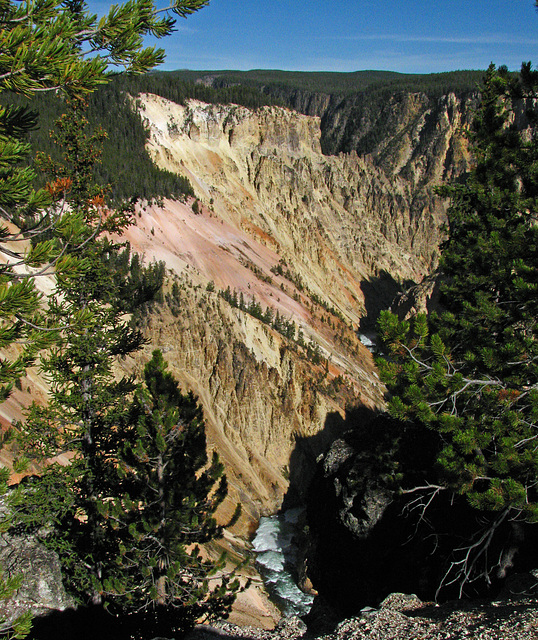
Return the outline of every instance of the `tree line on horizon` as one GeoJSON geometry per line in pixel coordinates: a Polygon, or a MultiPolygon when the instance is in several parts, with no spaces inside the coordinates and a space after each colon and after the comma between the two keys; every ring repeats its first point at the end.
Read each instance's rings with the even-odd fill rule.
{"type": "MultiPolygon", "coordinates": [[[[141,93],[153,93],[178,104],[185,104],[187,100],[194,99],[213,104],[236,104],[252,109],[267,106],[292,107],[296,101],[298,91],[339,95],[350,102],[350,108],[361,112],[367,109],[374,113],[392,96],[403,95],[408,92],[422,91],[431,96],[443,95],[449,91],[463,93],[474,92],[484,72],[461,71],[423,76],[410,76],[388,72],[362,72],[354,74],[297,73],[291,72],[154,72],[142,75],[115,75],[88,96],[86,115],[93,129],[101,128],[106,132],[100,161],[95,168],[96,181],[102,185],[109,185],[108,196],[114,202],[136,198],[152,201],[170,197],[183,199],[195,195],[186,177],[158,168],[151,160],[145,148],[149,133],[130,103],[128,96],[135,97],[141,93]],[[203,81],[209,74],[211,82],[203,81]]],[[[38,151],[57,157],[58,150],[49,134],[63,108],[62,99],[50,92],[32,96],[31,107],[39,113],[39,121],[27,135],[34,153],[38,151]]],[[[7,90],[0,98],[0,102],[21,106],[28,105],[28,97],[7,90]]],[[[375,141],[371,136],[361,141],[360,153],[368,153],[375,141]]],[[[332,142],[328,139],[325,145],[328,153],[337,152],[332,142]]],[[[44,180],[38,172],[36,186],[43,186],[44,180]]]]}

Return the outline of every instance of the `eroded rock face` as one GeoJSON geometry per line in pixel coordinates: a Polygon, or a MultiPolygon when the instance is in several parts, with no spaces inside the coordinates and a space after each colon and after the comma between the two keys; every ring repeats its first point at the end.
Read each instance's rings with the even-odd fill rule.
{"type": "MultiPolygon", "coordinates": [[[[158,346],[162,349],[172,371],[184,389],[193,389],[203,404],[210,442],[226,464],[228,477],[235,499],[240,498],[245,516],[253,520],[277,511],[288,488],[291,456],[298,441],[312,438],[316,440],[310,456],[312,461],[327,447],[338,432],[338,424],[333,428],[326,424],[329,414],[338,415],[354,395],[346,385],[337,393],[331,396],[323,366],[310,363],[297,346],[249,315],[231,307],[215,293],[209,293],[186,286],[181,295],[181,313],[175,317],[165,308],[162,313],[151,317],[144,331],[152,345],[136,356],[141,368],[146,360],[150,349],[158,346]]],[[[307,480],[297,478],[296,490],[306,492],[307,480]]],[[[382,400],[379,391],[371,384],[372,399],[382,400]]],[[[361,362],[355,362],[354,367],[360,373],[361,362]]]]}
{"type": "Polygon", "coordinates": [[[419,283],[412,286],[400,295],[396,297],[391,306],[391,311],[397,315],[402,320],[407,319],[420,313],[424,314],[440,310],[439,297],[440,281],[438,275],[434,274],[425,278],[419,283]]]}
{"type": "Polygon", "coordinates": [[[293,262],[296,272],[317,295],[322,295],[356,323],[365,312],[364,294],[359,284],[387,273],[398,282],[420,281],[437,260],[441,226],[445,219],[445,204],[433,194],[433,186],[463,170],[467,161],[466,145],[460,132],[466,123],[468,103],[452,94],[439,99],[434,106],[423,94],[410,94],[406,102],[394,108],[394,136],[382,141],[370,157],[360,157],[354,152],[327,157],[321,153],[319,119],[276,107],[265,107],[254,112],[243,107],[207,105],[192,101],[186,106],[176,105],[156,96],[143,96],[139,102],[141,114],[151,131],[150,152],[159,165],[188,176],[202,202],[210,203],[218,216],[256,232],[283,257],[293,262]]]}
{"type": "MultiPolygon", "coordinates": [[[[406,281],[419,281],[437,259],[440,226],[444,220],[444,204],[432,194],[432,185],[464,165],[466,148],[459,131],[466,118],[460,112],[464,101],[450,95],[433,105],[422,95],[413,95],[395,108],[390,125],[396,139],[383,141],[370,158],[359,158],[355,152],[330,157],[322,154],[320,119],[273,106],[254,111],[238,106],[207,105],[193,100],[183,107],[149,94],[136,100],[150,134],[149,151],[159,165],[189,177],[200,203],[198,216],[179,203],[166,203],[163,209],[140,210],[138,228],[126,234],[133,248],[154,259],[163,259],[174,274],[204,288],[211,280],[217,293],[228,287],[295,321],[307,338],[316,341],[330,362],[328,376],[321,386],[317,380],[323,372],[315,370],[276,334],[243,313],[224,311],[222,305],[203,316],[192,293],[185,297],[177,320],[155,318],[148,334],[153,345],[164,347],[169,361],[186,386],[198,393],[208,416],[216,445],[223,450],[252,514],[271,511],[280,506],[290,474],[309,476],[302,456],[299,474],[289,461],[298,438],[303,442],[323,431],[330,413],[342,414],[351,397],[328,398],[321,387],[342,375],[358,402],[380,406],[383,392],[368,354],[347,335],[342,341],[338,329],[326,330],[337,321],[313,310],[312,295],[337,312],[351,328],[358,328],[368,312],[376,313],[406,281]],[[274,271],[281,264],[287,279],[274,271]]],[[[323,450],[318,442],[313,449],[309,443],[302,449],[323,450]]],[[[323,99],[315,108],[329,108],[323,99]]]]}
{"type": "MultiPolygon", "coordinates": [[[[371,407],[383,404],[383,394],[370,355],[347,334],[342,340],[336,316],[314,309],[313,295],[322,300],[356,330],[368,312],[374,314],[408,281],[420,281],[436,262],[446,205],[433,194],[433,185],[463,169],[467,158],[460,128],[465,126],[467,102],[450,95],[434,103],[418,94],[388,106],[391,138],[380,142],[369,157],[359,157],[355,151],[332,156],[322,154],[320,119],[269,106],[255,112],[238,106],[212,106],[193,101],[183,107],[151,95],[141,96],[137,104],[150,132],[149,152],[159,165],[188,177],[199,201],[197,216],[181,203],[166,203],[161,211],[151,207],[139,212],[139,229],[127,232],[133,248],[154,259],[163,259],[185,287],[177,319],[166,313],[152,318],[146,329],[152,348],[159,345],[182,384],[199,395],[207,416],[210,444],[218,450],[226,465],[233,500],[241,500],[246,513],[237,530],[242,536],[257,516],[278,510],[291,482],[296,496],[304,496],[314,460],[339,433],[337,417],[343,416],[346,406],[361,402],[371,407]],[[319,344],[329,363],[327,374],[275,332],[237,309],[230,309],[216,294],[228,287],[294,320],[305,336],[319,344]],[[342,377],[352,394],[330,394],[328,387],[342,377]],[[290,274],[284,278],[274,270],[280,264],[290,274]],[[214,283],[215,292],[202,294],[208,282],[214,283]]],[[[350,525],[358,524],[349,492],[344,515],[350,525]]],[[[371,521],[375,521],[383,507],[369,499],[371,521]]],[[[368,123],[353,123],[348,116],[341,126],[358,131],[368,123]]],[[[323,100],[311,108],[328,108],[323,100]]]]}
{"type": "MultiPolygon", "coordinates": [[[[467,156],[458,129],[466,123],[463,101],[450,95],[433,106],[419,96],[412,96],[395,110],[390,140],[382,141],[369,157],[359,157],[355,151],[333,156],[322,155],[320,120],[270,106],[255,112],[236,106],[211,106],[193,102],[181,107],[154,96],[142,96],[138,105],[150,131],[150,151],[158,165],[189,177],[200,203],[195,213],[191,203],[165,201],[164,205],[139,207],[136,224],[123,237],[148,260],[164,260],[169,278],[166,295],[175,283],[179,293],[148,316],[144,330],[149,342],[144,351],[120,364],[130,373],[141,371],[153,348],[161,348],[183,390],[194,390],[205,409],[209,443],[224,459],[231,495],[219,515],[225,522],[239,500],[245,515],[224,540],[232,551],[242,553],[258,517],[278,510],[292,482],[297,499],[303,499],[315,460],[342,431],[346,408],[359,403],[373,408],[383,404],[383,388],[376,375],[371,355],[355,334],[367,311],[380,307],[379,297],[410,280],[420,281],[436,261],[445,205],[432,193],[432,185],[463,167],[467,156]],[[293,322],[305,341],[289,340],[263,322],[229,305],[218,294],[228,288],[293,322]],[[323,360],[317,364],[307,357],[306,343],[318,345],[323,360]]],[[[353,495],[342,484],[341,493],[350,526],[354,524],[353,495]]],[[[364,126],[346,119],[346,129],[364,126]]],[[[375,522],[380,505],[369,511],[375,522]]],[[[312,108],[328,107],[322,98],[312,108]]]]}

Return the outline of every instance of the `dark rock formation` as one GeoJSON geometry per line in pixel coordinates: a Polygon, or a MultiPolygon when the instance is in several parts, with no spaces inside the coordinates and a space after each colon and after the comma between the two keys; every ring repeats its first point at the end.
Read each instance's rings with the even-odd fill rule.
{"type": "Polygon", "coordinates": [[[437,273],[423,279],[419,284],[413,285],[394,299],[391,306],[391,311],[397,315],[402,320],[407,319],[418,313],[430,313],[433,311],[440,311],[439,298],[440,281],[437,273]]]}
{"type": "MultiPolygon", "coordinates": [[[[458,598],[460,585],[457,580],[438,589],[454,560],[460,557],[453,552],[475,542],[481,526],[491,520],[493,514],[474,511],[464,498],[445,491],[402,493],[397,488],[403,477],[406,487],[423,487],[431,482],[437,448],[437,434],[408,423],[400,423],[385,416],[357,410],[346,418],[351,430],[336,440],[320,462],[310,490],[308,504],[308,522],[311,539],[307,561],[312,585],[321,597],[342,616],[357,615],[364,606],[376,606],[391,592],[415,593],[424,600],[458,598]]],[[[468,597],[490,597],[498,593],[510,572],[527,571],[538,563],[536,552],[536,526],[507,521],[497,528],[486,554],[494,563],[503,556],[508,559],[506,567],[490,574],[489,579],[469,584],[462,594],[468,597]]]]}

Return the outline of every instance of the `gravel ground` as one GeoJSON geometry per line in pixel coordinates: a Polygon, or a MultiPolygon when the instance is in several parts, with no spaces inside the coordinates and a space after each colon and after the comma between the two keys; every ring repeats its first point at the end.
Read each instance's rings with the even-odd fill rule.
{"type": "Polygon", "coordinates": [[[310,632],[303,621],[296,617],[283,619],[275,630],[269,631],[245,627],[241,628],[225,622],[221,622],[212,627],[199,627],[190,634],[188,640],[300,640],[385,640],[538,640],[538,599],[532,598],[483,603],[468,603],[460,601],[439,606],[429,603],[423,603],[414,596],[392,594],[376,609],[366,609],[359,616],[342,621],[331,633],[320,635],[310,632]]]}

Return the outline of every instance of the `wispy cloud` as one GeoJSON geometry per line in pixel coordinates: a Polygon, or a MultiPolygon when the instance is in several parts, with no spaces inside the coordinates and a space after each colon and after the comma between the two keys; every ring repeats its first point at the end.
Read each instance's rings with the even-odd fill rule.
{"type": "Polygon", "coordinates": [[[261,67],[259,59],[238,55],[224,55],[199,52],[200,51],[180,52],[172,50],[167,52],[166,60],[160,69],[165,70],[172,70],[180,68],[199,69],[222,69],[247,70],[261,67]]]}
{"type": "Polygon", "coordinates": [[[519,37],[511,35],[499,34],[463,36],[438,36],[434,35],[430,36],[409,34],[386,34],[362,34],[331,36],[322,36],[322,39],[326,39],[348,41],[376,41],[406,43],[428,43],[451,44],[476,44],[499,45],[504,44],[534,46],[538,45],[538,38],[531,38],[519,37]]]}
{"type": "Polygon", "coordinates": [[[302,71],[324,71],[349,72],[366,69],[390,70],[405,73],[413,73],[424,74],[461,69],[486,69],[490,63],[507,64],[510,69],[517,70],[520,66],[523,59],[516,55],[512,58],[492,56],[489,49],[485,48],[477,56],[477,52],[464,50],[451,53],[445,51],[425,54],[411,53],[403,53],[399,51],[369,51],[361,55],[345,57],[331,56],[317,56],[302,60],[301,63],[294,65],[294,69],[302,71]]]}

